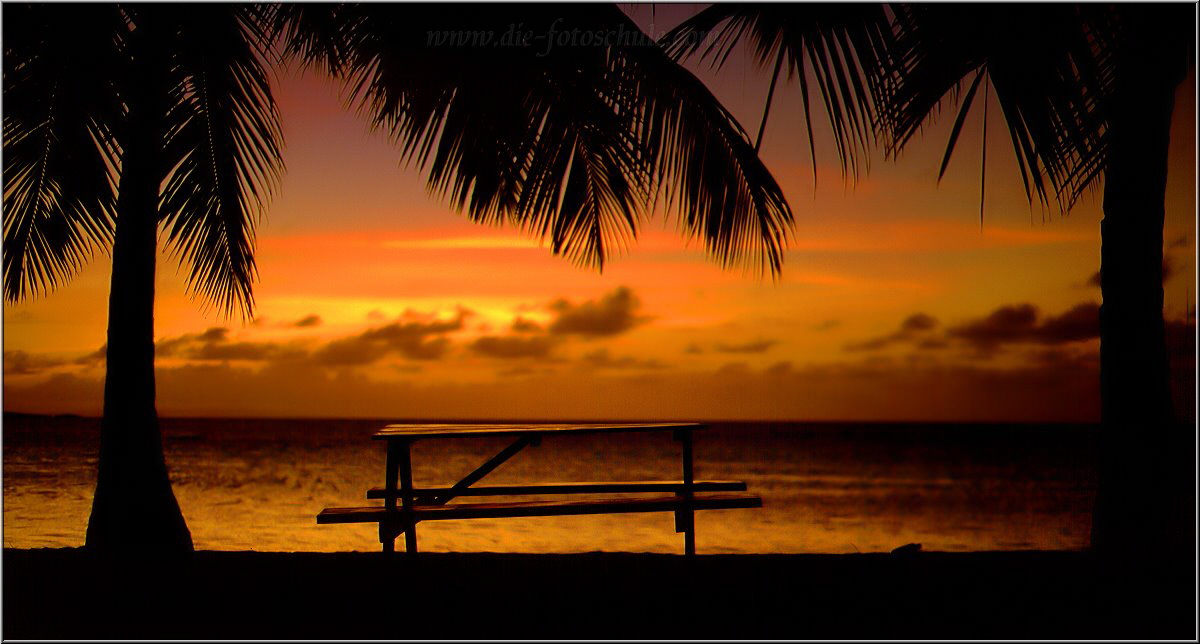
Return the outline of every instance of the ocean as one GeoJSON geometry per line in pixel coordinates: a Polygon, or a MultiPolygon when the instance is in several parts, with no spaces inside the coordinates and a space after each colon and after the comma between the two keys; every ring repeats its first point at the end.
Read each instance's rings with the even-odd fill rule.
{"type": "MultiPolygon", "coordinates": [[[[744,480],[764,500],[762,509],[703,511],[696,516],[698,553],[828,553],[885,552],[911,542],[939,551],[1083,549],[1087,546],[1096,485],[1095,426],[875,423],[716,423],[695,435],[696,478],[744,480]]],[[[391,420],[162,419],[165,448],[174,488],[197,549],[275,551],[378,551],[375,525],[316,525],[315,517],[324,507],[366,505],[365,489],[383,484],[384,446],[370,435],[391,420]]],[[[95,481],[99,420],[6,414],[3,429],[3,543],[6,548],[70,547],[83,545],[95,481]]],[[[669,513],[426,522],[417,530],[422,551],[563,553],[602,551],[680,553],[683,546],[669,513]]],[[[522,452],[484,480],[489,483],[662,479],[679,477],[679,445],[666,433],[550,437],[522,452]]],[[[414,481],[419,485],[451,484],[508,444],[505,439],[419,440],[413,447],[414,481]]]]}

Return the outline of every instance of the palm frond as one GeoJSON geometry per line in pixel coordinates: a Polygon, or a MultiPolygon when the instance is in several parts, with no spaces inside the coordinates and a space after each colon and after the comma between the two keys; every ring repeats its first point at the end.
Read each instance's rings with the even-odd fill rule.
{"type": "Polygon", "coordinates": [[[282,133],[263,58],[269,42],[268,21],[256,5],[204,5],[173,8],[170,12],[175,56],[171,64],[173,84],[166,120],[165,154],[169,171],[163,189],[159,211],[167,232],[167,243],[188,271],[188,290],[228,314],[236,310],[247,316],[253,311],[252,285],[256,275],[254,256],[254,228],[277,185],[284,164],[281,157],[282,133]]]}
{"type": "MultiPolygon", "coordinates": [[[[1048,205],[1053,199],[1063,211],[1070,208],[1083,190],[1099,175],[1093,172],[1102,161],[1104,127],[1097,110],[1097,98],[1105,92],[1099,48],[1087,38],[1087,23],[1079,8],[1071,5],[962,7],[955,5],[898,5],[894,7],[896,35],[881,116],[889,153],[896,156],[929,121],[936,117],[945,98],[955,96],[962,82],[974,69],[986,74],[1004,117],[1028,198],[1048,205]]],[[[972,90],[968,90],[962,101],[943,163],[943,171],[955,146],[961,124],[971,106],[972,90]]],[[[972,89],[980,82],[976,76],[972,89]]]]}
{"type": "Polygon", "coordinates": [[[892,48],[889,18],[882,5],[862,3],[837,5],[815,4],[763,4],[721,3],[707,8],[666,34],[661,41],[672,56],[678,59],[698,54],[719,69],[740,42],[748,47],[758,64],[765,68],[785,55],[789,63],[789,78],[798,77],[810,152],[815,153],[810,110],[810,89],[814,84],[827,116],[844,174],[855,176],[868,164],[868,152],[875,145],[876,125],[875,107],[885,78],[881,73],[882,65],[892,48]]]}
{"type": "Polygon", "coordinates": [[[473,7],[469,12],[451,12],[415,5],[354,5],[338,14],[339,27],[326,32],[342,42],[302,42],[291,47],[311,63],[334,51],[344,58],[326,66],[344,72],[350,103],[396,143],[403,159],[427,172],[429,190],[445,197],[474,221],[492,224],[510,223],[550,241],[554,251],[582,264],[598,266],[636,237],[641,217],[653,207],[660,183],[687,182],[669,198],[689,233],[704,237],[709,249],[722,263],[759,262],[777,271],[790,214],[781,192],[757,158],[743,131],[698,81],[672,63],[617,7],[594,5],[543,7],[473,7]],[[562,34],[618,34],[627,34],[602,43],[557,41],[562,34]],[[541,37],[527,42],[505,42],[514,29],[541,37]]]}
{"type": "Polygon", "coordinates": [[[97,248],[106,248],[111,241],[116,167],[119,151],[114,147],[110,129],[118,110],[113,88],[104,81],[111,66],[118,64],[114,39],[122,24],[119,14],[110,7],[88,5],[63,13],[50,5],[4,5],[3,225],[4,298],[10,302],[49,291],[69,280],[97,248]]]}

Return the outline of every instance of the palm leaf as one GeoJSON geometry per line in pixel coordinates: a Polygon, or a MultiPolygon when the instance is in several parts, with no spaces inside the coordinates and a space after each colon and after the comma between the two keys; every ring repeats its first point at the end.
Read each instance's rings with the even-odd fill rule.
{"type": "Polygon", "coordinates": [[[8,302],[48,291],[69,280],[98,247],[108,247],[112,234],[115,176],[118,154],[110,129],[118,110],[113,88],[104,81],[117,62],[114,36],[124,26],[119,14],[110,7],[87,5],[65,13],[47,5],[4,5],[4,108],[3,129],[4,232],[3,245],[4,295],[8,302]]]}
{"type": "Polygon", "coordinates": [[[188,290],[228,314],[237,309],[247,316],[253,311],[252,285],[256,275],[254,255],[254,228],[278,181],[283,165],[281,157],[282,133],[263,58],[267,54],[269,17],[255,5],[205,5],[172,8],[168,13],[174,36],[173,84],[168,112],[165,151],[169,172],[161,195],[160,214],[166,226],[168,246],[188,269],[188,290]]]}
{"type": "MultiPolygon", "coordinates": [[[[985,69],[1004,117],[1028,198],[1048,205],[1052,198],[1065,212],[1097,175],[1094,164],[1103,164],[1097,153],[1103,150],[1103,126],[1097,115],[1097,97],[1105,92],[1097,56],[1102,53],[1088,37],[1088,23],[1078,7],[1068,5],[963,7],[954,5],[896,5],[895,10],[895,37],[888,92],[881,102],[881,123],[888,136],[888,151],[896,156],[924,125],[937,116],[944,98],[954,95],[960,83],[972,70],[985,69]]],[[[970,108],[970,91],[962,101],[943,164],[943,172],[955,145],[962,122],[970,108]]]]}
{"type": "Polygon", "coordinates": [[[889,20],[883,6],[875,4],[828,5],[822,4],[788,4],[774,5],[730,3],[713,5],[684,22],[663,37],[662,42],[673,57],[680,58],[698,54],[719,69],[739,42],[747,46],[760,66],[765,67],[785,55],[789,62],[789,80],[794,73],[798,78],[810,151],[816,156],[810,114],[810,77],[820,96],[844,173],[855,176],[867,163],[869,150],[874,146],[876,131],[875,106],[885,79],[883,64],[892,47],[889,20]]]}
{"type": "Polygon", "coordinates": [[[688,233],[703,236],[709,251],[723,263],[747,263],[778,270],[790,214],[780,191],[757,158],[743,131],[698,81],[672,63],[615,6],[585,5],[562,7],[474,7],[463,13],[419,6],[354,5],[337,10],[325,37],[340,39],[336,44],[312,39],[289,43],[289,49],[306,61],[344,72],[349,102],[397,143],[402,159],[427,172],[429,188],[480,223],[516,225],[550,242],[553,250],[583,264],[598,266],[636,237],[641,217],[653,208],[660,184],[687,183],[667,198],[688,233]],[[591,34],[624,30],[629,41],[554,46],[543,41],[504,45],[499,40],[518,24],[524,32],[548,36],[579,30],[591,34]]]}

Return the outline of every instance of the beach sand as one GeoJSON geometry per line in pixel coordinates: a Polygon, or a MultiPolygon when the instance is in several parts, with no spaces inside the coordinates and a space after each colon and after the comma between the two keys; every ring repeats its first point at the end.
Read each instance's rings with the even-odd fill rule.
{"type": "Polygon", "coordinates": [[[5,550],[3,557],[3,638],[35,638],[512,639],[660,639],[1014,639],[1194,639],[1196,621],[1194,558],[1164,566],[1104,567],[1088,552],[1028,552],[825,555],[702,555],[691,560],[675,555],[602,553],[560,555],[473,553],[383,557],[377,553],[274,553],[201,551],[182,561],[119,562],[94,558],[81,549],[5,550]]]}

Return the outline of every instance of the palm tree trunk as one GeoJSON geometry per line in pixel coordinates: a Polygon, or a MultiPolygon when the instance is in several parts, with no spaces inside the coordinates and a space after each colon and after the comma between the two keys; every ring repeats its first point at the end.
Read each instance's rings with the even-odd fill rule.
{"type": "Polygon", "coordinates": [[[1162,279],[1164,206],[1171,118],[1176,89],[1186,71],[1186,57],[1172,53],[1162,43],[1170,39],[1147,36],[1130,38],[1118,64],[1119,85],[1113,97],[1109,119],[1109,160],[1105,175],[1101,259],[1102,306],[1100,311],[1102,428],[1099,444],[1099,489],[1093,518],[1092,547],[1100,553],[1128,558],[1167,553],[1178,539],[1177,484],[1191,478],[1179,476],[1179,464],[1173,457],[1183,430],[1174,424],[1164,332],[1162,279]]]}
{"type": "Polygon", "coordinates": [[[122,153],[116,227],[113,246],[104,406],[97,483],[85,541],[88,548],[110,553],[175,553],[192,551],[191,536],[174,495],[166,467],[155,404],[154,343],[153,321],[159,187],[161,179],[162,111],[154,90],[163,91],[160,83],[155,83],[155,57],[136,54],[154,51],[143,43],[143,49],[135,53],[125,97],[129,112],[121,141],[122,153]]]}

